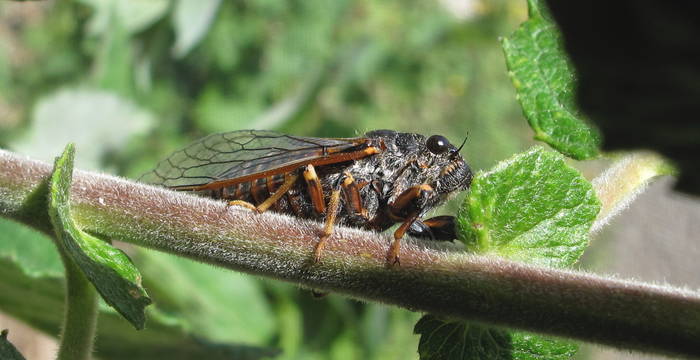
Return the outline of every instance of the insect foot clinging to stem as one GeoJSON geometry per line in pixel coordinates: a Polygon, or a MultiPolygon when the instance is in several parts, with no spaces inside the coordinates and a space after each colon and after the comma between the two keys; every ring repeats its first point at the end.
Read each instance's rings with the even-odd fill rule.
{"type": "Polygon", "coordinates": [[[427,138],[420,134],[381,130],[367,132],[364,136],[353,138],[320,138],[293,136],[269,131],[244,130],[210,135],[178,151],[159,163],[154,170],[142,176],[140,180],[182,191],[192,191],[204,196],[227,201],[231,205],[239,205],[258,212],[272,211],[325,222],[313,255],[314,262],[318,262],[335,225],[340,224],[378,231],[383,231],[399,222],[386,256],[387,265],[399,264],[401,239],[405,234],[430,240],[452,240],[456,238],[454,217],[440,216],[424,220],[423,216],[430,210],[443,203],[451,195],[469,188],[472,177],[471,169],[460,154],[461,147],[456,149],[444,136],[434,135],[427,138]]]}

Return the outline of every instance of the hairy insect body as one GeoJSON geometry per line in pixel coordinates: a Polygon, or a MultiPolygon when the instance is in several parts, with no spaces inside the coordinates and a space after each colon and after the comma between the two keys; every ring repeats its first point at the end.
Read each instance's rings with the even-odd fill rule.
{"type": "Polygon", "coordinates": [[[315,252],[316,261],[320,258],[321,251],[335,224],[341,224],[379,231],[383,231],[397,223],[401,224],[394,234],[395,241],[391,246],[387,258],[391,263],[398,262],[399,241],[405,233],[426,238],[449,240],[454,238],[454,220],[450,217],[440,217],[422,221],[423,217],[428,211],[444,202],[450,195],[469,187],[473,174],[457,149],[442,136],[434,135],[427,139],[420,134],[402,133],[389,130],[367,132],[364,137],[351,139],[328,139],[296,137],[268,132],[254,131],[226,133],[207,138],[174,154],[151,173],[144,175],[146,181],[159,183],[180,190],[194,191],[206,196],[253,208],[262,211],[269,210],[294,216],[323,221],[325,225],[315,252]]]}

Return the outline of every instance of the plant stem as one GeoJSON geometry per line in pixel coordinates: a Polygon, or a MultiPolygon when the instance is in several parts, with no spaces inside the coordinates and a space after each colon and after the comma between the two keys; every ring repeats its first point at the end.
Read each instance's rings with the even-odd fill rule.
{"type": "MultiPolygon", "coordinates": [[[[391,239],[390,235],[340,227],[336,228],[325,249],[321,261],[315,265],[310,261],[322,224],[272,213],[256,214],[237,207],[228,207],[223,203],[93,173],[74,171],[71,205],[75,221],[86,231],[237,270],[292,282],[311,288],[345,294],[355,298],[397,305],[413,310],[606,344],[622,348],[688,356],[700,356],[700,293],[671,287],[652,285],[578,272],[535,267],[497,258],[471,255],[453,247],[432,242],[406,238],[401,249],[401,266],[386,267],[385,256],[391,239]]],[[[33,207],[32,199],[40,192],[51,169],[50,165],[0,151],[0,213],[45,231],[41,209],[33,207]]]]}
{"type": "Polygon", "coordinates": [[[590,231],[592,235],[600,230],[614,217],[627,207],[649,184],[652,179],[659,176],[672,174],[676,171],[660,155],[649,152],[634,152],[617,159],[613,165],[592,181],[597,196],[601,201],[601,210],[590,231]]]}
{"type": "Polygon", "coordinates": [[[59,350],[57,360],[84,360],[91,359],[97,319],[98,302],[96,291],[80,269],[70,258],[59,245],[59,251],[65,267],[66,275],[66,290],[64,319],[59,350]]]}

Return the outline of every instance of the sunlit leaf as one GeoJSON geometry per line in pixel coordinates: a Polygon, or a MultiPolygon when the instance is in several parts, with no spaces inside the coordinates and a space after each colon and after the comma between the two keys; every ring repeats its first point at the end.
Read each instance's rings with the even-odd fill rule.
{"type": "Polygon", "coordinates": [[[519,154],[509,160],[502,162],[489,172],[477,174],[472,182],[471,188],[458,216],[460,235],[470,250],[482,253],[494,253],[501,256],[529,263],[557,267],[570,266],[578,260],[588,243],[588,233],[600,209],[600,204],[590,183],[575,169],[567,165],[561,155],[536,147],[527,152],[519,154]]]}
{"type": "Polygon", "coordinates": [[[81,150],[76,156],[76,165],[81,168],[98,170],[102,168],[100,164],[102,159],[108,152],[118,150],[133,136],[147,131],[155,123],[152,115],[126,99],[107,91],[85,88],[64,88],[39,100],[34,110],[31,124],[26,136],[16,139],[12,143],[14,149],[28,156],[50,162],[55,154],[61,152],[66,143],[74,142],[81,150]]]}
{"type": "Polygon", "coordinates": [[[209,29],[214,19],[221,0],[210,0],[206,1],[192,0],[176,0],[173,15],[173,26],[175,31],[176,37],[175,43],[172,50],[175,57],[184,57],[202,39],[209,29]]]}
{"type": "Polygon", "coordinates": [[[165,15],[170,4],[170,0],[150,0],[146,1],[140,0],[78,0],[81,2],[92,7],[94,12],[88,24],[88,31],[93,34],[104,34],[110,30],[110,18],[113,16],[117,17],[128,33],[134,33],[142,30],[149,26],[165,15]]]}
{"type": "Polygon", "coordinates": [[[535,132],[535,138],[545,142],[566,155],[576,159],[587,159],[597,155],[600,147],[600,137],[596,130],[587,123],[575,104],[575,76],[566,54],[561,44],[560,34],[554,22],[550,20],[543,2],[539,0],[528,0],[529,19],[509,37],[501,39],[508,68],[525,116],[535,132]]]}
{"type": "MultiPolygon", "coordinates": [[[[469,250],[481,253],[490,253],[524,262],[555,267],[567,267],[577,261],[588,243],[588,233],[600,209],[600,203],[595,195],[592,185],[575,169],[567,165],[561,155],[536,147],[499,164],[491,171],[478,173],[474,178],[469,192],[457,217],[459,234],[469,250]]],[[[414,331],[421,334],[420,355],[422,360],[437,359],[569,359],[576,353],[578,347],[571,343],[517,331],[509,331],[459,320],[447,320],[426,314],[418,323],[414,331]]]]}

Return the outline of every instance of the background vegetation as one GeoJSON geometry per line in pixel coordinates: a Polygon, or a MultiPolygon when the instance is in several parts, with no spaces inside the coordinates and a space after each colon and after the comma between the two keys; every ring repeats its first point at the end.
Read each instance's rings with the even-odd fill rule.
{"type": "MultiPolygon", "coordinates": [[[[264,128],[311,136],[353,136],[371,129],[382,128],[445,135],[455,143],[470,135],[463,153],[476,169],[487,167],[523,148],[529,137],[506,72],[498,37],[510,33],[526,16],[525,3],[508,1],[464,2],[462,8],[453,8],[459,2],[391,1],[223,1],[151,0],[84,0],[31,3],[2,3],[0,10],[0,146],[49,161],[70,141],[77,142],[77,168],[97,169],[135,179],[168,153],[207,133],[248,128],[264,128]]],[[[375,304],[361,304],[331,295],[321,301],[292,285],[258,279],[135,247],[130,254],[144,275],[145,285],[160,310],[207,341],[281,348],[285,358],[403,359],[416,357],[418,337],[410,330],[421,315],[375,304]]],[[[57,277],[62,269],[48,238],[37,251],[45,256],[45,261],[19,267],[26,273],[57,277]]],[[[15,229],[17,243],[26,244],[29,231],[15,229]]],[[[97,348],[102,358],[110,358],[108,347],[98,340],[97,348]]],[[[60,319],[60,305],[56,303],[54,319],[60,319]]],[[[16,226],[2,219],[3,230],[16,226]]],[[[109,328],[108,321],[100,320],[100,329],[109,328]]],[[[158,320],[150,319],[147,327],[155,327],[158,320]]]]}
{"type": "MultiPolygon", "coordinates": [[[[531,134],[517,105],[498,38],[512,32],[526,17],[525,2],[497,1],[242,1],[150,0],[77,0],[54,2],[0,4],[0,147],[50,161],[68,141],[77,143],[77,168],[96,169],[133,178],[152,168],[159,159],[196,138],[209,133],[247,128],[270,129],[302,135],[344,137],[379,128],[445,135],[455,143],[471,134],[463,153],[475,169],[483,169],[528,147],[531,134]]],[[[407,359],[416,357],[418,338],[411,331],[420,314],[373,304],[362,304],[331,295],[320,301],[295,286],[253,278],[147,250],[127,248],[144,276],[144,284],[156,304],[150,312],[146,331],[135,336],[124,321],[103,307],[97,346],[101,358],[153,358],[153,353],[132,353],[137,348],[173,358],[234,351],[239,355],[280,348],[283,358],[407,359]]],[[[0,219],[0,230],[10,239],[0,245],[4,275],[35,286],[7,289],[18,296],[0,299],[0,308],[51,334],[57,334],[60,321],[60,284],[48,285],[63,272],[50,240],[0,219]],[[21,306],[20,300],[34,298],[21,306]]]]}

